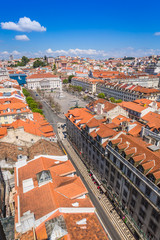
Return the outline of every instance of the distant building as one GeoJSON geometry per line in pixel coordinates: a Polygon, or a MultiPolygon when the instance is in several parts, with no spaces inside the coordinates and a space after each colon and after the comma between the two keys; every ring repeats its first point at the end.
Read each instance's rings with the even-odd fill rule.
{"type": "Polygon", "coordinates": [[[156,63],[152,63],[148,65],[145,69],[145,72],[151,75],[154,75],[160,73],[160,61],[158,61],[157,65],[156,63]]]}
{"type": "Polygon", "coordinates": [[[61,79],[57,76],[50,73],[37,73],[35,74],[29,75],[26,80],[27,84],[27,86],[29,89],[33,89],[36,90],[38,88],[42,90],[51,90],[56,88],[60,88],[61,83],[61,79]]]}
{"type": "Polygon", "coordinates": [[[0,68],[0,81],[6,79],[10,78],[9,77],[9,75],[6,69],[0,68]]]}
{"type": "Polygon", "coordinates": [[[9,57],[9,61],[13,61],[13,55],[10,55],[9,57]]]}

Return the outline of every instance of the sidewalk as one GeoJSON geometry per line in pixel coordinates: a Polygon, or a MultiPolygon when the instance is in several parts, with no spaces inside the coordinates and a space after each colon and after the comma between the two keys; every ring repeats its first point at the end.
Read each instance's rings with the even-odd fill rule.
{"type": "Polygon", "coordinates": [[[122,240],[132,240],[136,239],[134,237],[125,224],[116,211],[117,210],[114,210],[112,205],[108,199],[104,194],[102,196],[99,192],[96,185],[94,184],[89,175],[87,169],[67,139],[63,139],[62,142],[65,148],[72,158],[75,164],[81,173],[88,185],[89,185],[90,189],[99,202],[104,211],[109,218],[114,227],[120,236],[122,240]]]}

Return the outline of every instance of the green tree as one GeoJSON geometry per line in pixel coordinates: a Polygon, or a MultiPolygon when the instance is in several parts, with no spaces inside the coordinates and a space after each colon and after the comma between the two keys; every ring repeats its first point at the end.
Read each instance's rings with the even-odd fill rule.
{"type": "Polygon", "coordinates": [[[53,71],[56,70],[56,64],[54,64],[53,67],[52,71],[53,69],[53,71]]]}
{"type": "Polygon", "coordinates": [[[24,87],[23,90],[22,90],[25,97],[31,96],[30,95],[30,94],[24,87]]]}
{"type": "Polygon", "coordinates": [[[68,83],[68,79],[64,79],[63,82],[63,84],[67,84],[68,83]]]}
{"type": "Polygon", "coordinates": [[[38,104],[35,102],[31,102],[30,104],[30,108],[33,109],[34,109],[38,108],[38,104]]]}
{"type": "Polygon", "coordinates": [[[42,115],[43,115],[43,111],[41,109],[36,108],[32,109],[33,112],[37,112],[41,114],[42,115]]]}
{"type": "Polygon", "coordinates": [[[31,100],[33,101],[33,98],[31,96],[27,96],[29,97],[26,97],[26,100],[27,102],[31,100]]]}
{"type": "Polygon", "coordinates": [[[33,63],[33,68],[37,68],[41,66],[44,67],[42,66],[46,66],[46,64],[42,61],[38,59],[33,63]]]}
{"type": "Polygon", "coordinates": [[[111,102],[115,103],[115,99],[116,98],[112,97],[110,99],[111,102]]]}
{"type": "Polygon", "coordinates": [[[21,60],[21,63],[24,64],[24,67],[30,60],[25,56],[23,56],[21,60]]]}
{"type": "Polygon", "coordinates": [[[121,103],[122,101],[122,99],[119,99],[114,101],[117,103],[121,103]]]}
{"type": "Polygon", "coordinates": [[[75,76],[74,75],[70,75],[68,78],[68,82],[71,83],[71,79],[75,76]]]}
{"type": "Polygon", "coordinates": [[[98,98],[103,98],[104,99],[105,98],[105,94],[103,93],[99,93],[98,96],[98,98]]]}

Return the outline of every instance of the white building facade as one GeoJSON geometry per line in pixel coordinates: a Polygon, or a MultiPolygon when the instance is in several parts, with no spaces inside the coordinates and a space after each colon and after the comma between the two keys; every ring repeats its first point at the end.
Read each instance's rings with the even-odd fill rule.
{"type": "Polygon", "coordinates": [[[60,88],[61,84],[62,84],[61,79],[57,76],[50,73],[45,73],[43,74],[34,74],[27,77],[27,87],[30,89],[34,89],[36,90],[38,88],[42,90],[51,90],[55,89],[60,88]]]}

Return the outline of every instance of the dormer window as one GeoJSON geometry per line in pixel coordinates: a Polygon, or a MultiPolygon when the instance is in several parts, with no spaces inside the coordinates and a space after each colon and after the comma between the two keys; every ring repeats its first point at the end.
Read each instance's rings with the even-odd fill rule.
{"type": "Polygon", "coordinates": [[[52,180],[51,175],[49,170],[45,170],[39,173],[37,173],[37,178],[39,186],[40,185],[48,181],[52,180]]]}
{"type": "Polygon", "coordinates": [[[109,141],[108,145],[112,147],[112,143],[113,142],[109,141]]]}
{"type": "Polygon", "coordinates": [[[150,180],[151,181],[154,183],[155,183],[155,178],[153,174],[148,174],[148,177],[150,180]]]}
{"type": "Polygon", "coordinates": [[[130,158],[129,161],[132,165],[134,165],[134,161],[133,158],[130,158]]]}
{"type": "Polygon", "coordinates": [[[119,151],[119,149],[116,145],[115,149],[118,153],[119,151]]]}
{"type": "Polygon", "coordinates": [[[125,158],[126,156],[125,152],[123,150],[121,155],[125,158]]]}
{"type": "Polygon", "coordinates": [[[144,173],[144,169],[140,164],[138,167],[138,170],[142,173],[144,173]]]}

